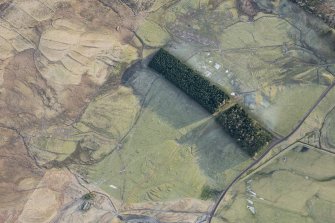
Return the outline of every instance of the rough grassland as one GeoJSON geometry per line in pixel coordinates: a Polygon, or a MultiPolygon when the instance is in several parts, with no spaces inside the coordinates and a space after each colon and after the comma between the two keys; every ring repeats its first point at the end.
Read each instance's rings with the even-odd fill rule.
{"type": "Polygon", "coordinates": [[[209,81],[164,50],[162,48],[153,58],[149,64],[149,67],[155,70],[178,87],[195,100],[207,110],[213,114],[218,112],[217,121],[222,125],[224,129],[249,155],[253,155],[271,140],[272,136],[255,121],[248,117],[247,113],[238,104],[224,111],[220,112],[219,107],[225,104],[229,97],[223,90],[209,81]]]}

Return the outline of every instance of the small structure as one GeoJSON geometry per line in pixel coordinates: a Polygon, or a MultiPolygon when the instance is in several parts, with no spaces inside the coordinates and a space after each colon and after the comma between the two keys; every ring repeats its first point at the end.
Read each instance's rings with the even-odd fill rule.
{"type": "Polygon", "coordinates": [[[247,199],[247,201],[249,205],[253,205],[254,204],[252,200],[247,199]]]}
{"type": "Polygon", "coordinates": [[[89,201],[84,201],[80,207],[80,211],[81,210],[85,212],[89,210],[91,206],[91,202],[89,201]]]}
{"type": "Polygon", "coordinates": [[[256,197],[257,194],[253,191],[252,190],[248,190],[248,191],[252,197],[256,197]]]}
{"type": "Polygon", "coordinates": [[[256,214],[255,207],[247,205],[247,208],[250,210],[252,214],[256,214]]]}
{"type": "Polygon", "coordinates": [[[204,74],[205,74],[206,77],[210,77],[212,74],[210,71],[206,70],[204,74]]]}
{"type": "Polygon", "coordinates": [[[119,189],[117,187],[111,184],[111,185],[108,186],[112,188],[115,189],[119,189]]]}

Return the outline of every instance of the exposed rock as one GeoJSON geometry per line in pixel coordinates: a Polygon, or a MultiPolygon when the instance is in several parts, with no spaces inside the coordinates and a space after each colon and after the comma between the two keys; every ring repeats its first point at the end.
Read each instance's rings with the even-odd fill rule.
{"type": "Polygon", "coordinates": [[[291,0],[291,1],[296,3],[300,6],[305,10],[312,13],[317,16],[321,18],[329,25],[334,28],[335,26],[335,5],[334,1],[330,0],[291,0]]]}
{"type": "Polygon", "coordinates": [[[255,16],[256,16],[259,10],[259,9],[255,1],[253,0],[237,0],[237,8],[239,9],[241,13],[246,15],[250,17],[248,18],[251,19],[255,16]]]}

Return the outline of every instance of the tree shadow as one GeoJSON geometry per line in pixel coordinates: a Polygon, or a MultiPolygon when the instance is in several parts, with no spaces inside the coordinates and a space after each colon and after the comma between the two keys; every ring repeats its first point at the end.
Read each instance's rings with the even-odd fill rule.
{"type": "Polygon", "coordinates": [[[215,120],[213,116],[192,99],[171,83],[163,78],[158,74],[148,69],[139,69],[133,73],[126,84],[133,88],[135,92],[143,103],[143,107],[159,116],[159,119],[167,123],[183,135],[176,141],[187,148],[191,148],[197,158],[198,163],[205,175],[220,183],[224,182],[223,176],[223,172],[247,160],[249,157],[234,141],[231,137],[227,135],[219,124],[215,120]]]}

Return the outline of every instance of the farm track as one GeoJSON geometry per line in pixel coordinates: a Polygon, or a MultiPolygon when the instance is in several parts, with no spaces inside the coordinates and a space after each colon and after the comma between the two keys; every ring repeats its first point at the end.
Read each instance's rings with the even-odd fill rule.
{"type": "Polygon", "coordinates": [[[275,147],[282,142],[286,140],[292,136],[301,126],[308,117],[314,110],[330,91],[334,88],[335,84],[335,82],[333,82],[320,96],[314,105],[307,111],[303,117],[289,134],[283,138],[277,139],[271,143],[263,154],[253,162],[246,168],[237,176],[234,179],[226,188],[221,194],[219,198],[215,203],[212,208],[209,212],[209,214],[207,218],[207,222],[210,223],[218,208],[228,191],[245,173],[255,166],[275,147]]]}

